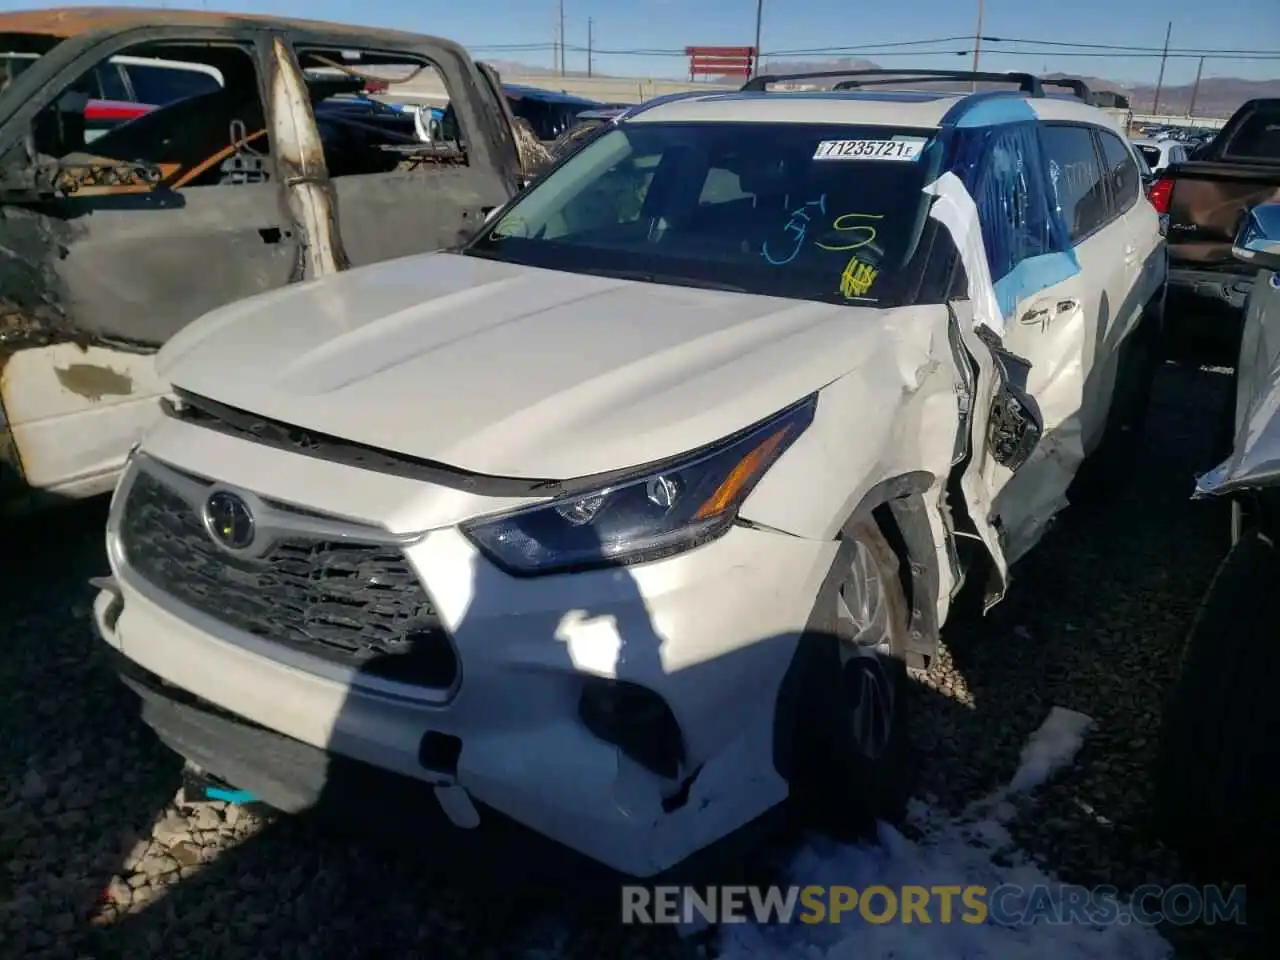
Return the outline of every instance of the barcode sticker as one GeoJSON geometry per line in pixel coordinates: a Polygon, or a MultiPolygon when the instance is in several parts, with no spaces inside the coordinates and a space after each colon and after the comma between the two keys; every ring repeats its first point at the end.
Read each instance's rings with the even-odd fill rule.
{"type": "Polygon", "coordinates": [[[813,156],[813,160],[871,160],[916,161],[922,153],[926,140],[922,138],[897,138],[885,140],[869,139],[845,140],[830,140],[820,142],[813,156]]]}

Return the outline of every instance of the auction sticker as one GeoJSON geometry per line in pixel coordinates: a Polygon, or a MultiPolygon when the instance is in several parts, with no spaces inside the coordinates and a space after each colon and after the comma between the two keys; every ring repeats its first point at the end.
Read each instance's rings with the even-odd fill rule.
{"type": "Polygon", "coordinates": [[[919,158],[926,142],[926,138],[909,138],[903,137],[891,139],[826,140],[819,143],[812,159],[817,160],[873,160],[914,161],[919,158]]]}

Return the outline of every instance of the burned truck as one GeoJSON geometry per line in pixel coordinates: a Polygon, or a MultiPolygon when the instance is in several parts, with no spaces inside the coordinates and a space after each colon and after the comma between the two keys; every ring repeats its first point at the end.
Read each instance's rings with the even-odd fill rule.
{"type": "Polygon", "coordinates": [[[256,16],[126,8],[71,8],[0,13],[0,44],[25,65],[0,88],[0,512],[21,511],[50,500],[91,496],[111,489],[129,450],[156,416],[164,385],[154,370],[153,355],[193,320],[219,306],[370,263],[460,244],[518,190],[523,178],[513,120],[497,74],[448,40],[397,31],[256,16]],[[86,137],[85,105],[108,97],[100,67],[122,57],[208,65],[222,80],[216,87],[159,107],[95,137],[86,137]],[[334,105],[335,100],[371,83],[407,90],[432,71],[447,90],[456,119],[452,139],[430,143],[334,105]]]}

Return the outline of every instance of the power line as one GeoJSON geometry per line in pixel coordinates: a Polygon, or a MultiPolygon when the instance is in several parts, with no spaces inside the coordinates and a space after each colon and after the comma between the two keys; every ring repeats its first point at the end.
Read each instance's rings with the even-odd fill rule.
{"type": "MultiPolygon", "coordinates": [[[[1132,45],[969,35],[851,45],[759,51],[759,59],[843,56],[869,54],[879,58],[895,56],[970,56],[981,43],[983,52],[993,56],[1013,56],[1032,57],[1050,54],[1059,57],[1142,59],[1148,58],[1193,59],[1205,58],[1229,61],[1268,61],[1280,59],[1280,53],[1273,50],[1212,48],[1169,48],[1132,45]],[[947,48],[942,45],[962,42],[963,48],[947,48]]],[[[485,44],[473,46],[473,50],[491,52],[528,53],[551,51],[561,58],[566,50],[584,53],[589,48],[560,40],[556,43],[485,44]]],[[[686,58],[684,49],[662,48],[600,48],[593,45],[590,51],[593,56],[663,57],[686,58]]]]}

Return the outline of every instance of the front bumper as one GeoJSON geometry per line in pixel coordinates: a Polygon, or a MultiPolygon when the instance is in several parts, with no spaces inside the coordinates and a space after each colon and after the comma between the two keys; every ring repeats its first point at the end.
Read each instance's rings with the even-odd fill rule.
{"type": "MultiPolygon", "coordinates": [[[[187,770],[187,785],[230,787],[253,794],[256,801],[281,810],[317,815],[323,823],[363,838],[382,842],[398,850],[421,849],[425,855],[424,866],[455,882],[477,881],[491,888],[494,876],[501,876],[504,884],[555,885],[555,889],[607,893],[610,886],[627,876],[528,829],[490,805],[475,803],[481,826],[474,830],[458,830],[441,804],[432,785],[313,747],[247,722],[170,685],[115,652],[110,658],[123,683],[139,697],[141,716],[168,748],[200,767],[198,772],[187,770]]],[[[783,811],[776,807],[771,813],[740,828],[676,867],[662,882],[712,877],[783,826],[783,811]]]]}
{"type": "MultiPolygon", "coordinates": [[[[108,540],[115,581],[98,596],[94,614],[103,639],[136,668],[282,739],[421,783],[458,826],[483,825],[489,809],[622,874],[638,877],[658,876],[754,820],[786,798],[786,786],[771,763],[776,694],[835,546],[741,527],[690,553],[640,567],[525,580],[509,578],[488,564],[455,528],[436,529],[404,553],[440,608],[457,650],[462,679],[446,696],[341,674],[180,604],[124,562],[114,516],[108,540]],[[677,715],[690,761],[682,782],[663,780],[589,732],[577,715],[584,675],[609,675],[629,659],[631,678],[660,694],[677,715]],[[427,736],[451,738],[460,746],[448,769],[423,764],[427,736]]],[[[175,749],[214,774],[288,811],[310,808],[325,785],[301,776],[273,782],[273,750],[193,746],[170,738],[175,749]]],[[[363,471],[335,466],[355,485],[363,471]]],[[[255,448],[249,456],[289,456],[255,448]]]]}

